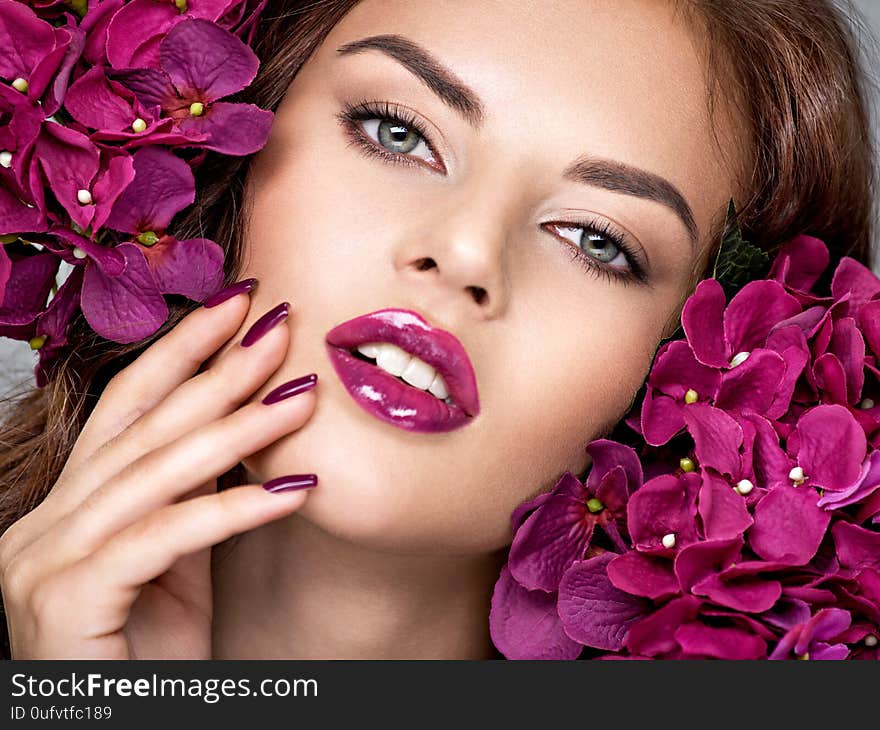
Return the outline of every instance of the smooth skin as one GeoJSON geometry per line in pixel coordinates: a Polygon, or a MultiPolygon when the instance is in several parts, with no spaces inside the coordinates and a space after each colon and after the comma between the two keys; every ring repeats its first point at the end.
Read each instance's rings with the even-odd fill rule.
{"type": "Polygon", "coordinates": [[[249,309],[249,296],[241,294],[213,308],[198,308],[111,380],[89,418],[58,481],[40,505],[6,531],[0,539],[0,580],[7,613],[13,658],[210,658],[213,603],[210,567],[211,545],[292,513],[307,500],[308,491],[269,493],[257,483],[217,492],[216,478],[247,456],[305,425],[314,410],[315,394],[309,391],[268,406],[256,401],[241,405],[279,368],[290,343],[289,317],[250,347],[232,346],[200,373],[203,363],[239,331],[249,309]]]}

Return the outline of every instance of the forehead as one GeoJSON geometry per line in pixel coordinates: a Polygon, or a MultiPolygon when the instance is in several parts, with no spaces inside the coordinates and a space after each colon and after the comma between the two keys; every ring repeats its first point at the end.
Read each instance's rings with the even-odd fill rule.
{"type": "MultiPolygon", "coordinates": [[[[361,0],[331,32],[318,54],[328,60],[341,44],[375,34],[399,34],[423,46],[475,91],[483,102],[485,118],[482,134],[500,145],[513,145],[521,156],[532,155],[561,169],[575,157],[584,154],[622,161],[663,176],[679,188],[694,210],[701,233],[708,219],[732,192],[732,181],[716,145],[707,106],[706,71],[699,31],[680,14],[671,0],[443,0],[361,0]]],[[[393,69],[394,61],[373,53],[374,62],[387,70],[388,78],[409,80],[407,71],[393,69]]],[[[720,118],[714,123],[723,145],[731,137],[726,119],[720,118]]]]}

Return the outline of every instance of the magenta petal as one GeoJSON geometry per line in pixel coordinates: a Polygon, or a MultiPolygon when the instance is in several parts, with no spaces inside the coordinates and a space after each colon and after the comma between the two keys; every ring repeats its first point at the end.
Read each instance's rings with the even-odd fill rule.
{"type": "Polygon", "coordinates": [[[167,35],[160,45],[160,64],[182,95],[210,103],[242,90],[253,80],[259,67],[259,60],[253,51],[232,33],[207,20],[189,19],[176,25],[167,35]]]}
{"type": "Polygon", "coordinates": [[[263,147],[266,143],[274,117],[273,113],[251,104],[240,104],[216,102],[207,107],[202,116],[184,118],[180,123],[180,128],[188,135],[205,135],[208,141],[200,142],[198,146],[224,154],[239,156],[255,153],[263,147]]]}
{"type": "Polygon", "coordinates": [[[3,256],[8,261],[6,265],[7,275],[2,300],[0,300],[0,333],[12,336],[7,327],[23,327],[31,324],[44,308],[60,262],[54,254],[47,252],[29,253],[20,257],[14,256],[10,262],[5,250],[3,256]]]}
{"type": "Polygon", "coordinates": [[[138,68],[134,69],[118,69],[107,73],[111,78],[117,81],[134,94],[138,102],[146,109],[152,110],[180,103],[170,79],[163,71],[156,69],[149,69],[138,68]]]}
{"type": "Polygon", "coordinates": [[[834,321],[832,337],[828,347],[839,359],[846,373],[846,402],[855,403],[861,399],[861,394],[864,384],[864,370],[865,342],[854,318],[850,317],[843,317],[834,321]]]}
{"type": "Polygon", "coordinates": [[[654,360],[648,381],[652,387],[682,401],[688,389],[694,389],[703,400],[716,398],[721,381],[721,377],[717,369],[706,366],[697,361],[691,348],[685,340],[673,340],[654,360]]]}
{"type": "MultiPolygon", "coordinates": [[[[794,345],[785,349],[781,354],[785,364],[785,371],[783,377],[779,383],[770,406],[766,410],[764,415],[771,419],[781,418],[788,410],[798,381],[810,357],[809,352],[805,345],[794,345]]],[[[799,334],[803,339],[803,333],[799,334]]]]}
{"type": "Polygon", "coordinates": [[[865,303],[859,313],[859,324],[866,342],[876,357],[880,358],[880,299],[865,303]]]}
{"type": "Polygon", "coordinates": [[[741,536],[746,529],[752,525],[753,521],[748,511],[744,498],[734,490],[728,482],[715,474],[710,469],[703,470],[702,485],[699,494],[698,507],[707,540],[726,539],[741,536]]]}
{"type": "Polygon", "coordinates": [[[136,342],[154,333],[166,321],[168,314],[167,305],[158,289],[142,252],[136,244],[124,243],[113,249],[124,256],[126,263],[124,272],[117,276],[106,276],[97,266],[89,265],[84,276],[81,298],[81,305],[84,316],[96,333],[107,339],[122,343],[136,342]]]}
{"type": "Polygon", "coordinates": [[[831,292],[834,299],[839,299],[846,293],[850,294],[849,304],[844,313],[850,313],[857,310],[865,303],[880,294],[880,279],[867,267],[852,257],[844,256],[839,262],[832,278],[831,287],[831,292]]]}
{"type": "Polygon", "coordinates": [[[37,207],[29,206],[21,200],[4,186],[0,183],[0,235],[23,232],[41,232],[46,230],[45,214],[37,207]]]}
{"type": "Polygon", "coordinates": [[[835,404],[821,404],[806,411],[797,422],[796,430],[799,440],[798,463],[804,470],[810,484],[829,490],[847,489],[857,477],[866,454],[867,443],[865,432],[846,407],[835,404]]]}
{"type": "Polygon", "coordinates": [[[770,488],[779,484],[788,485],[790,481],[788,475],[793,465],[781,447],[779,441],[779,436],[770,421],[756,414],[746,414],[739,417],[750,422],[755,430],[755,435],[752,454],[755,483],[761,486],[770,488]]]}
{"type": "Polygon", "coordinates": [[[730,345],[732,355],[740,351],[750,351],[763,346],[770,331],[774,325],[802,311],[800,304],[795,297],[785,291],[784,287],[777,281],[762,279],[749,282],[739,290],[731,300],[724,314],[724,329],[726,338],[730,345]]]}
{"type": "Polygon", "coordinates": [[[786,370],[786,364],[782,356],[771,350],[758,348],[752,351],[749,357],[739,365],[723,373],[721,385],[716,402],[716,407],[735,413],[750,411],[761,414],[767,413],[775,399],[786,370]]]}
{"type": "Polygon", "coordinates": [[[728,350],[729,346],[726,339],[723,325],[726,300],[722,285],[716,279],[703,279],[682,307],[681,323],[697,360],[705,365],[718,368],[727,366],[729,359],[728,350]]]}
{"type": "Polygon", "coordinates": [[[147,260],[160,291],[164,294],[176,294],[185,296],[192,300],[201,302],[221,287],[224,279],[223,263],[224,259],[224,251],[219,245],[212,241],[202,238],[179,241],[167,236],[146,252],[147,260]]]}
{"type": "Polygon", "coordinates": [[[826,244],[819,239],[805,235],[800,235],[785,244],[778,252],[771,267],[768,278],[777,279],[793,288],[808,292],[828,266],[830,255],[826,244]],[[780,277],[780,272],[786,263],[786,276],[780,277]]]}
{"type": "Polygon", "coordinates": [[[117,83],[107,80],[104,67],[94,67],[77,79],[68,91],[65,99],[64,106],[74,119],[89,128],[104,131],[118,131],[130,128],[136,116],[132,106],[134,94],[117,83]]]}
{"type": "Polygon", "coordinates": [[[514,580],[506,565],[502,570],[493,592],[489,617],[490,636],[495,646],[508,660],[575,660],[582,651],[582,646],[568,637],[565,632],[558,614],[556,594],[539,591],[528,591],[514,580]]]}
{"type": "Polygon", "coordinates": [[[844,522],[837,522],[831,530],[837,552],[841,565],[847,568],[865,568],[880,569],[880,533],[844,522]]]}
{"type": "Polygon", "coordinates": [[[646,390],[640,414],[641,422],[641,429],[646,443],[655,446],[663,445],[684,427],[685,423],[682,413],[683,407],[681,403],[648,386],[646,390]]]}
{"type": "Polygon", "coordinates": [[[749,532],[749,542],[753,551],[764,560],[784,562],[794,565],[803,565],[810,561],[815,554],[824,536],[830,521],[830,514],[817,506],[818,496],[815,490],[807,486],[778,486],[767,493],[755,507],[754,524],[749,532]]]}
{"type": "Polygon", "coordinates": [[[676,540],[675,551],[697,540],[695,523],[696,513],[696,497],[701,479],[697,472],[688,472],[678,476],[666,474],[655,477],[647,482],[631,496],[627,508],[629,531],[636,549],[644,552],[662,554],[672,554],[671,550],[662,547],[662,538],[668,534],[674,534],[676,540]]]}
{"type": "Polygon", "coordinates": [[[36,153],[53,192],[61,205],[66,209],[72,220],[85,230],[91,224],[94,213],[94,206],[79,204],[77,196],[79,190],[83,189],[91,191],[91,183],[99,168],[99,154],[97,149],[87,136],[59,124],[46,123],[36,145],[36,153]]]}
{"type": "Polygon", "coordinates": [[[629,594],[657,600],[676,595],[679,591],[679,585],[669,560],[650,556],[634,551],[629,551],[612,559],[607,568],[608,578],[615,587],[629,594]]]}
{"type": "Polygon", "coordinates": [[[655,656],[673,651],[678,646],[673,633],[683,624],[696,618],[701,602],[692,595],[673,600],[661,608],[631,625],[624,643],[631,653],[649,656],[655,656]]]}
{"type": "Polygon", "coordinates": [[[830,491],[825,492],[818,502],[819,506],[826,509],[837,509],[861,502],[880,489],[880,450],[874,450],[862,465],[858,476],[851,486],[843,490],[834,492],[830,491]]]}
{"type": "Polygon", "coordinates": [[[46,54],[50,53],[55,48],[55,35],[52,25],[38,18],[24,3],[4,1],[0,5],[0,35],[4,40],[0,52],[0,76],[10,80],[21,77],[29,80],[33,71],[46,54]]]}
{"type": "Polygon", "coordinates": [[[7,253],[3,244],[0,244],[0,307],[2,307],[7,283],[11,275],[12,269],[12,262],[7,253]]]}
{"type": "Polygon", "coordinates": [[[150,146],[141,149],[133,154],[135,177],[114,206],[106,224],[113,229],[134,234],[146,231],[164,231],[169,225],[174,215],[194,201],[195,193],[194,177],[190,166],[168,149],[150,146]]]}
{"type": "Polygon", "coordinates": [[[586,508],[585,499],[575,499],[568,495],[563,494],[552,496],[527,518],[516,534],[511,545],[508,562],[512,575],[521,585],[530,590],[538,589],[555,592],[565,571],[574,561],[582,558],[593,532],[595,521],[586,508]]]}
{"type": "Polygon", "coordinates": [[[683,409],[683,415],[688,430],[693,437],[696,455],[701,465],[710,466],[720,473],[738,478],[741,468],[741,459],[739,450],[743,442],[743,431],[738,422],[724,411],[704,403],[687,404],[683,409]]]}
{"type": "Polygon", "coordinates": [[[722,540],[711,540],[695,543],[682,549],[675,559],[674,570],[682,590],[689,592],[693,586],[711,575],[728,568],[739,559],[744,540],[740,537],[722,540]]]}
{"type": "Polygon", "coordinates": [[[181,16],[172,3],[158,3],[153,0],[131,0],[115,13],[107,27],[106,57],[114,68],[158,66],[158,43],[174,23],[180,22],[181,16]]]}
{"type": "Polygon", "coordinates": [[[100,169],[97,178],[92,187],[95,210],[92,226],[94,232],[103,227],[115,204],[134,179],[135,173],[133,162],[129,154],[123,151],[106,151],[102,154],[100,169]]]}
{"type": "Polygon", "coordinates": [[[628,594],[614,587],[606,572],[607,566],[616,556],[612,553],[605,553],[591,559],[577,562],[566,572],[559,586],[558,610],[565,630],[569,637],[586,646],[611,651],[621,650],[628,627],[650,610],[650,602],[628,594]]]}
{"type": "Polygon", "coordinates": [[[757,613],[769,610],[782,595],[782,587],[779,581],[766,579],[750,579],[738,581],[725,581],[718,575],[710,575],[694,585],[691,591],[696,595],[705,597],[714,603],[734,610],[750,613],[757,613]]]}
{"type": "Polygon", "coordinates": [[[598,439],[591,441],[585,448],[591,459],[591,467],[586,483],[588,490],[596,490],[605,474],[616,466],[622,467],[626,476],[628,495],[640,487],[643,481],[643,473],[642,466],[637,454],[633,448],[609,439],[598,439]]]}
{"type": "Polygon", "coordinates": [[[698,622],[683,624],[675,631],[674,638],[687,655],[727,660],[753,660],[765,657],[767,648],[766,643],[762,638],[741,629],[726,627],[717,628],[706,626],[698,622]]]}

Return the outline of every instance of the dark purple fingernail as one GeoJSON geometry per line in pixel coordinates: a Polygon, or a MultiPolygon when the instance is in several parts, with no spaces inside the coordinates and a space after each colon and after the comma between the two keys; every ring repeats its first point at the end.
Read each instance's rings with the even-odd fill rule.
{"type": "Polygon", "coordinates": [[[311,389],[315,387],[317,383],[317,375],[312,373],[284,383],[274,389],[263,398],[262,403],[266,405],[270,405],[311,389]]]}
{"type": "Polygon", "coordinates": [[[283,476],[272,479],[266,482],[262,485],[265,490],[272,493],[276,493],[304,489],[315,487],[317,485],[318,479],[315,474],[300,474],[283,476]]]}
{"type": "Polygon", "coordinates": [[[203,306],[209,308],[216,306],[229,299],[237,295],[245,292],[249,292],[255,288],[258,282],[257,278],[249,278],[234,283],[220,290],[212,295],[204,301],[203,306]]]}
{"type": "Polygon", "coordinates": [[[241,341],[242,346],[247,347],[255,343],[271,329],[287,317],[289,312],[289,302],[283,302],[270,310],[253,323],[241,341]]]}

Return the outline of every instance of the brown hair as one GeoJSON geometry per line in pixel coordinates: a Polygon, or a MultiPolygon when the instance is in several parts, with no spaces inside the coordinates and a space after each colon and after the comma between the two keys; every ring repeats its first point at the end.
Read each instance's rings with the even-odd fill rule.
{"type": "MultiPolygon", "coordinates": [[[[689,19],[700,25],[707,39],[707,83],[712,111],[719,95],[743,119],[751,154],[742,184],[745,195],[739,203],[739,221],[748,239],[769,252],[802,231],[824,240],[832,253],[832,266],[845,254],[870,266],[875,177],[865,77],[859,65],[859,25],[852,26],[843,12],[828,0],[688,0],[679,3],[689,19]]],[[[86,419],[110,377],[136,358],[148,345],[171,329],[196,304],[169,296],[171,315],[165,325],[145,342],[125,346],[105,341],[93,334],[81,315],[73,321],[69,338],[72,344],[47,386],[8,399],[5,421],[0,428],[0,532],[40,503],[56,480],[86,419]]],[[[291,1],[269,0],[254,47],[263,62],[258,77],[240,99],[271,109],[277,108],[291,80],[322,39],[358,0],[291,1]]],[[[244,188],[249,161],[210,155],[197,172],[198,201],[174,222],[177,237],[210,236],[227,251],[226,280],[235,281],[240,274],[243,237],[247,215],[244,188]]],[[[708,239],[714,251],[722,231],[717,225],[708,239]]],[[[226,483],[237,483],[233,473],[224,476],[226,483]]]]}

